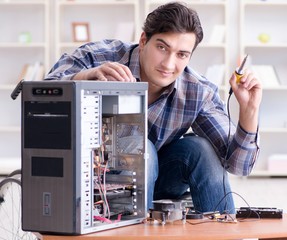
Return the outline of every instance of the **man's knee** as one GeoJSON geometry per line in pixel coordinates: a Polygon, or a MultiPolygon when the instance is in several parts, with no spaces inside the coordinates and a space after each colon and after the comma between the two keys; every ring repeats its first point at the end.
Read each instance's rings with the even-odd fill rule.
{"type": "Polygon", "coordinates": [[[213,175],[217,175],[218,171],[222,173],[222,166],[221,162],[212,145],[208,140],[202,137],[191,135],[193,136],[186,136],[178,140],[175,145],[171,144],[171,146],[167,146],[165,154],[165,158],[169,156],[171,158],[177,159],[181,162],[185,164],[189,170],[193,172],[195,170],[213,175]]]}
{"type": "Polygon", "coordinates": [[[184,136],[184,138],[182,138],[186,145],[192,145],[192,148],[198,149],[202,152],[212,152],[212,154],[215,153],[214,149],[210,142],[205,138],[194,135],[191,136],[187,135],[188,136],[184,136]]]}
{"type": "Polygon", "coordinates": [[[147,165],[149,165],[153,166],[153,165],[157,166],[158,164],[158,158],[157,151],[153,143],[149,140],[147,140],[147,149],[148,157],[148,161],[147,165]]]}

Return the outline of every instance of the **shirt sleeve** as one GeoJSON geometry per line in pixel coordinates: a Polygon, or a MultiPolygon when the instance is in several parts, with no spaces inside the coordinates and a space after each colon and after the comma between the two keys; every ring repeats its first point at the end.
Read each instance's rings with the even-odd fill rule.
{"type": "Polygon", "coordinates": [[[73,53],[70,54],[64,53],[61,57],[52,68],[46,76],[44,80],[71,80],[75,74],[83,70],[95,67],[100,65],[108,61],[113,61],[116,50],[121,47],[121,42],[117,41],[114,42],[110,40],[104,40],[100,42],[93,42],[87,43],[75,49],[73,53]]]}
{"type": "MultiPolygon", "coordinates": [[[[64,53],[61,57],[58,62],[54,65],[47,75],[46,74],[45,80],[71,80],[75,74],[87,68],[86,58],[78,58],[73,55],[68,54],[64,53]]],[[[82,49],[77,49],[79,55],[83,55],[80,53],[82,49]]]]}
{"type": "Polygon", "coordinates": [[[226,161],[226,167],[229,172],[238,175],[246,176],[250,174],[258,157],[259,152],[258,133],[258,129],[256,133],[249,133],[242,129],[238,123],[237,129],[229,146],[228,154],[226,159],[223,159],[223,161],[226,161]]]}
{"type": "Polygon", "coordinates": [[[46,76],[44,80],[71,80],[74,75],[83,70],[92,68],[100,65],[108,61],[117,62],[125,64],[126,60],[129,55],[131,44],[122,42],[118,40],[108,39],[100,41],[87,43],[77,48],[73,53],[69,54],[65,53],[61,57],[52,68],[46,76]]]}

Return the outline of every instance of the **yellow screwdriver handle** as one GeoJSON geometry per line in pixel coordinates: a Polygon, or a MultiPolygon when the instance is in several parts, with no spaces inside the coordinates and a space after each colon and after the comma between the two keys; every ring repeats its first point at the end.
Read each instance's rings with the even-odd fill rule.
{"type": "Polygon", "coordinates": [[[236,82],[238,85],[241,81],[242,76],[243,78],[243,74],[241,74],[236,71],[235,70],[236,82]]]}
{"type": "Polygon", "coordinates": [[[243,69],[247,59],[248,55],[248,53],[243,60],[239,68],[235,70],[236,79],[236,83],[239,84],[241,81],[241,79],[243,75],[243,69]]]}

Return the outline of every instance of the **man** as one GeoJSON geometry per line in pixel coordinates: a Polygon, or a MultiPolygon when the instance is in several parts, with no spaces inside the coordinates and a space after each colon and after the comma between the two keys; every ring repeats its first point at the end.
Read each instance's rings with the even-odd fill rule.
{"type": "Polygon", "coordinates": [[[234,94],[240,106],[238,127],[230,123],[229,118],[225,111],[225,107],[220,99],[216,86],[190,68],[188,64],[193,52],[202,39],[203,34],[199,19],[196,12],[181,3],[174,2],[162,5],[147,16],[138,45],[123,42],[116,40],[106,40],[86,44],[75,50],[72,55],[64,54],[51,70],[45,79],[62,79],[135,82],[140,81],[149,83],[148,92],[148,150],[149,154],[148,165],[148,202],[150,208],[153,199],[179,199],[189,188],[195,209],[202,212],[216,210],[234,212],[234,205],[226,170],[236,175],[248,175],[251,171],[257,156],[258,149],[257,138],[259,105],[262,97],[262,88],[260,82],[250,73],[245,73],[238,85],[234,74],[230,79],[230,84],[234,94]],[[194,134],[184,135],[191,128],[194,134]]]}

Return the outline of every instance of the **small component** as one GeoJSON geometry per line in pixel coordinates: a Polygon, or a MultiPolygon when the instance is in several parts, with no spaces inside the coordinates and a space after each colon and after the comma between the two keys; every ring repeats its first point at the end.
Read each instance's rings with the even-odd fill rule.
{"type": "Polygon", "coordinates": [[[195,210],[190,209],[187,213],[186,216],[187,219],[203,219],[203,214],[195,210]]]}
{"type": "Polygon", "coordinates": [[[282,209],[272,208],[266,208],[258,207],[260,208],[250,207],[241,207],[238,211],[237,209],[236,217],[239,218],[282,218],[283,216],[283,211],[282,209]]]}
{"type": "Polygon", "coordinates": [[[150,220],[156,220],[160,221],[162,225],[166,224],[168,222],[172,222],[178,220],[182,220],[183,223],[187,222],[186,221],[186,210],[187,202],[182,200],[171,200],[167,199],[165,200],[161,200],[153,201],[153,209],[150,209],[150,220]]]}

